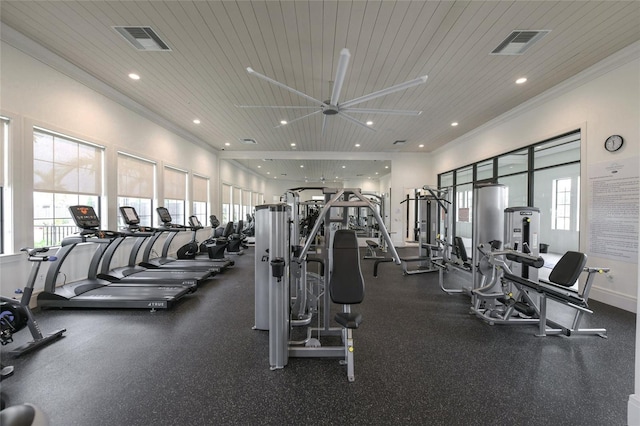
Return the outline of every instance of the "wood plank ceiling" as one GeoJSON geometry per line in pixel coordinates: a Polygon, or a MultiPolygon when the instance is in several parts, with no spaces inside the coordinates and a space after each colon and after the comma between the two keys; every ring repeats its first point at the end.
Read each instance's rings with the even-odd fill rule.
{"type": "MultiPolygon", "coordinates": [[[[289,158],[295,142],[296,158],[313,158],[314,153],[328,151],[348,153],[429,152],[549,89],[621,49],[640,40],[640,1],[177,1],[1,1],[0,20],[217,149],[225,149],[226,156],[248,157],[250,152],[269,152],[272,159],[289,158]],[[427,83],[364,103],[360,107],[424,111],[417,117],[380,114],[352,114],[360,121],[372,120],[375,133],[335,116],[327,116],[327,129],[322,136],[322,113],[276,128],[282,119],[293,121],[311,110],[242,108],[237,105],[311,106],[311,102],[248,74],[247,67],[320,100],[329,100],[340,52],[345,47],[350,50],[351,58],[340,98],[343,102],[427,74],[427,83]],[[112,27],[117,26],[151,26],[170,47],[170,52],[140,52],[131,47],[112,27]],[[522,56],[488,55],[512,30],[552,30],[522,56]],[[529,82],[518,87],[513,81],[525,75],[529,82]],[[254,138],[257,145],[242,144],[241,138],[254,138]],[[132,71],[142,76],[135,82],[126,77],[132,71]],[[403,146],[392,145],[395,140],[407,140],[403,146]]],[[[305,179],[298,160],[289,160],[271,167],[297,180],[305,179]]],[[[333,164],[334,168],[313,171],[320,176],[339,176],[343,165],[333,164]]],[[[384,173],[385,161],[372,167],[361,166],[371,173],[384,173]]],[[[258,160],[243,163],[267,177],[258,160]]]]}

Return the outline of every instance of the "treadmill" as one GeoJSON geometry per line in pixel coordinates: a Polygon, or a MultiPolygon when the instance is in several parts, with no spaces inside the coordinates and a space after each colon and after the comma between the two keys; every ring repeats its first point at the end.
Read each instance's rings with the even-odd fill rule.
{"type": "Polygon", "coordinates": [[[184,232],[193,228],[182,225],[174,225],[169,211],[164,207],[158,207],[156,210],[163,224],[151,238],[145,247],[143,255],[143,259],[140,265],[150,269],[172,269],[203,270],[218,272],[222,271],[222,266],[215,262],[209,259],[178,259],[168,256],[168,252],[171,244],[178,232],[184,232]],[[169,233],[163,244],[162,253],[161,257],[151,258],[151,253],[154,245],[162,233],[169,233]]]}
{"type": "Polygon", "coordinates": [[[139,250],[135,243],[129,257],[128,265],[115,268],[111,268],[111,262],[116,251],[127,238],[135,237],[138,240],[144,240],[154,234],[150,232],[139,231],[131,226],[129,228],[120,232],[121,236],[116,239],[105,251],[102,257],[102,263],[98,277],[114,283],[121,283],[147,285],[183,285],[188,287],[195,291],[196,287],[216,274],[209,271],[191,271],[184,269],[148,269],[142,266],[135,264],[137,254],[139,250]]]}
{"type": "Polygon", "coordinates": [[[190,288],[182,285],[156,285],[152,286],[130,285],[115,285],[97,276],[98,268],[106,249],[121,236],[118,232],[99,229],[100,221],[92,206],[77,205],[68,208],[81,233],[64,238],[56,255],[56,260],[50,262],[44,285],[44,291],[38,295],[38,307],[45,308],[117,308],[149,309],[153,312],[158,309],[168,309],[178,300],[190,292],[190,288]],[[87,278],[57,286],[56,284],[61,268],[71,251],[82,243],[93,243],[98,246],[90,261],[87,278]]]}

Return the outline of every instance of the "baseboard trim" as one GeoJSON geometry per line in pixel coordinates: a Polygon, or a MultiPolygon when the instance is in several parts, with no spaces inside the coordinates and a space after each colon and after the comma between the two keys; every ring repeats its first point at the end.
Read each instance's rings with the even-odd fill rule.
{"type": "Polygon", "coordinates": [[[627,422],[628,426],[640,426],[640,395],[632,394],[629,398],[628,405],[628,409],[627,422]]]}
{"type": "Polygon", "coordinates": [[[628,295],[623,294],[599,287],[593,286],[590,293],[589,298],[627,311],[637,313],[638,308],[637,299],[636,297],[632,297],[628,295]]]}

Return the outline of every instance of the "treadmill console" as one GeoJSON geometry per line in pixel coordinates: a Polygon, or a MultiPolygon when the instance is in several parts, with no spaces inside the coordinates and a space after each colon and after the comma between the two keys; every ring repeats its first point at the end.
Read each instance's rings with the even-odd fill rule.
{"type": "Polygon", "coordinates": [[[160,218],[161,222],[162,222],[166,225],[167,225],[171,224],[172,218],[167,208],[163,207],[157,207],[156,210],[160,218]]]}
{"type": "Polygon", "coordinates": [[[69,210],[74,221],[77,227],[83,230],[94,230],[100,227],[100,220],[95,212],[94,208],[91,206],[78,205],[74,206],[70,206],[69,210]]]}
{"type": "Polygon", "coordinates": [[[196,228],[201,228],[203,227],[197,216],[193,215],[189,217],[189,223],[191,227],[196,228]]]}
{"type": "Polygon", "coordinates": [[[139,217],[136,212],[135,208],[127,206],[121,206],[119,208],[123,219],[127,225],[131,226],[135,226],[139,225],[140,221],[139,217]]]}

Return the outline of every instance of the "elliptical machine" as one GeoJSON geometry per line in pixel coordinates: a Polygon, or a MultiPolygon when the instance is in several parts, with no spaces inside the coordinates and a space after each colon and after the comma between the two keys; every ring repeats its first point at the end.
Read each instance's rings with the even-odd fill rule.
{"type": "Polygon", "coordinates": [[[27,283],[22,292],[22,296],[20,301],[6,297],[0,295],[0,344],[3,346],[13,342],[13,335],[27,326],[32,334],[33,340],[9,352],[10,355],[17,357],[48,344],[61,336],[67,329],[62,329],[54,332],[46,336],[43,335],[37,322],[34,317],[29,305],[38,273],[42,262],[58,260],[55,256],[38,255],[41,253],[46,253],[50,248],[24,248],[20,250],[26,252],[29,261],[34,262],[27,283]]]}

